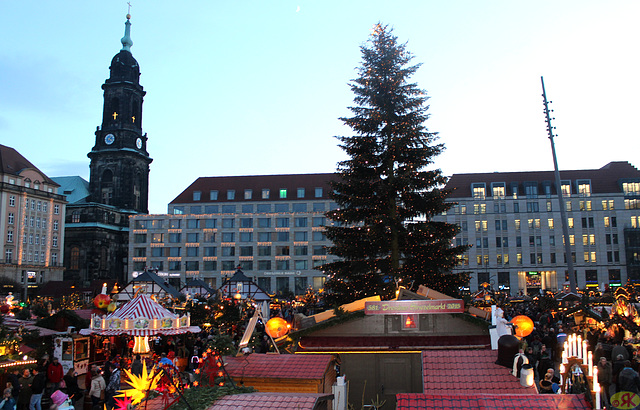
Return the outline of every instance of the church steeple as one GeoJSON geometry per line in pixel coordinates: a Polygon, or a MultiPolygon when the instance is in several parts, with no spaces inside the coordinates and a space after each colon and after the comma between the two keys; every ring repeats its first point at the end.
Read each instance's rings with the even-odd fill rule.
{"type": "Polygon", "coordinates": [[[126,209],[144,213],[148,212],[148,187],[149,165],[152,161],[147,151],[147,135],[142,132],[142,109],[143,99],[146,93],[139,83],[140,71],[138,63],[129,50],[133,44],[131,37],[131,14],[126,14],[125,33],[121,41],[123,47],[112,59],[110,67],[110,76],[102,86],[104,93],[102,124],[96,131],[95,145],[88,155],[91,159],[90,170],[90,187],[91,201],[115,206],[122,209],[126,209]]]}

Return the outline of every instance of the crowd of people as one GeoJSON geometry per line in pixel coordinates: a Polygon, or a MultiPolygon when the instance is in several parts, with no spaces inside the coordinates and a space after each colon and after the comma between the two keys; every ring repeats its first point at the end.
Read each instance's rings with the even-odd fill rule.
{"type": "Polygon", "coordinates": [[[565,377],[560,377],[559,372],[562,361],[562,350],[567,336],[574,333],[582,335],[588,346],[588,350],[593,352],[593,362],[598,370],[598,382],[601,387],[602,408],[609,408],[611,398],[616,392],[627,391],[640,394],[640,352],[631,341],[624,336],[629,334],[619,325],[611,323],[608,327],[588,325],[585,320],[576,325],[573,316],[558,313],[554,314],[545,309],[540,309],[536,302],[525,302],[503,307],[505,319],[509,320],[518,315],[526,315],[534,321],[534,331],[521,341],[521,353],[533,367],[535,379],[540,393],[587,393],[590,389],[587,378],[580,366],[575,365],[565,370],[565,377]]]}

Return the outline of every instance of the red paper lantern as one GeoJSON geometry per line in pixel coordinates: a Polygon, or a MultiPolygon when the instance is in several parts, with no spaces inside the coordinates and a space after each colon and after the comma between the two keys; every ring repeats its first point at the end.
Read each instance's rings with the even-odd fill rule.
{"type": "Polygon", "coordinates": [[[278,317],[274,317],[267,322],[265,328],[266,331],[272,338],[276,339],[283,336],[287,334],[290,328],[290,326],[287,321],[282,318],[278,317]]]}
{"type": "Polygon", "coordinates": [[[104,294],[98,294],[94,299],[94,304],[97,308],[102,309],[106,309],[110,302],[111,301],[108,295],[104,294]]]}
{"type": "Polygon", "coordinates": [[[528,316],[520,315],[513,318],[511,322],[515,327],[515,335],[520,338],[525,337],[531,334],[534,328],[534,324],[532,320],[528,316]]]}

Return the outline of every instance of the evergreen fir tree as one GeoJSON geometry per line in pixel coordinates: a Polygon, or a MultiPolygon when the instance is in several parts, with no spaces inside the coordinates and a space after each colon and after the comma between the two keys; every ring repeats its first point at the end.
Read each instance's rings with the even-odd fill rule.
{"type": "Polygon", "coordinates": [[[338,173],[341,178],[333,184],[334,191],[331,195],[340,207],[326,214],[335,224],[326,229],[327,237],[334,243],[329,252],[340,257],[339,261],[320,266],[330,276],[325,286],[325,300],[330,304],[339,304],[374,295],[391,297],[399,285],[423,284],[452,296],[458,294],[459,287],[468,283],[468,274],[453,275],[449,272],[467,247],[451,247],[451,241],[459,231],[457,225],[432,221],[434,217],[452,206],[444,201],[448,193],[442,188],[447,180],[440,171],[427,169],[444,149],[443,144],[435,144],[437,134],[428,131],[423,124],[427,119],[426,93],[408,81],[421,65],[409,65],[413,57],[387,26],[377,24],[367,44],[361,47],[363,62],[358,69],[359,77],[351,82],[355,105],[349,108],[354,116],[340,119],[355,132],[355,136],[338,138],[349,159],[338,163],[338,173]]]}

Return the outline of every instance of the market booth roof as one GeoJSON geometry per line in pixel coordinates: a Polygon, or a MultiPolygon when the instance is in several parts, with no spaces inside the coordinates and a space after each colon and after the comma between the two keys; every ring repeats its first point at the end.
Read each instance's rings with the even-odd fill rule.
{"type": "Polygon", "coordinates": [[[136,336],[170,335],[201,332],[199,327],[190,325],[190,314],[179,316],[171,312],[154,301],[147,294],[139,294],[108,316],[92,315],[90,329],[83,329],[80,333],[84,335],[94,333],[106,336],[125,334],[136,336]]]}

